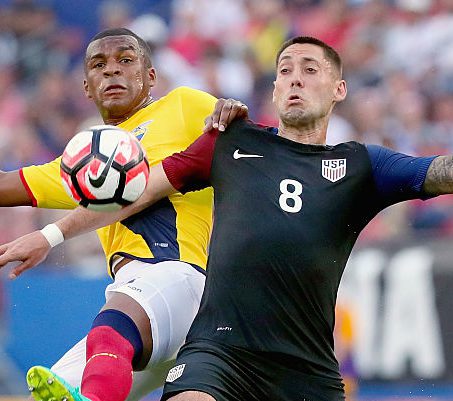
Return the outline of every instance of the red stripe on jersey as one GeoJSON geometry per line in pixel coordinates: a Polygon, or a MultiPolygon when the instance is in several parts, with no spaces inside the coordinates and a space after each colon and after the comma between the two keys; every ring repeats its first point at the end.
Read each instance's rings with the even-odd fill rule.
{"type": "Polygon", "coordinates": [[[28,184],[23,173],[23,169],[21,168],[19,171],[19,175],[22,182],[32,202],[32,206],[35,207],[37,207],[37,200],[35,197],[28,184]]]}
{"type": "Polygon", "coordinates": [[[219,130],[212,130],[202,135],[185,150],[179,153],[176,153],[164,159],[162,163],[163,167],[168,179],[174,188],[183,193],[195,190],[199,190],[210,186],[210,174],[215,144],[219,134],[219,130]]]}

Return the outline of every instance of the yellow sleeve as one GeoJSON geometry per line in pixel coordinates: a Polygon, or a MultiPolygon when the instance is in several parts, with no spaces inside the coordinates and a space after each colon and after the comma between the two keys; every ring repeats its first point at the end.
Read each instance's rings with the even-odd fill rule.
{"type": "Polygon", "coordinates": [[[186,130],[187,134],[191,135],[190,141],[192,142],[201,135],[204,125],[205,118],[209,116],[213,112],[217,99],[213,96],[205,92],[186,87],[180,87],[182,101],[184,120],[186,123],[186,130]]]}
{"type": "Polygon", "coordinates": [[[24,183],[29,193],[33,199],[33,205],[40,208],[59,209],[74,209],[77,205],[66,192],[63,186],[60,176],[60,162],[61,156],[51,162],[41,165],[24,167],[21,171],[24,183]]]}

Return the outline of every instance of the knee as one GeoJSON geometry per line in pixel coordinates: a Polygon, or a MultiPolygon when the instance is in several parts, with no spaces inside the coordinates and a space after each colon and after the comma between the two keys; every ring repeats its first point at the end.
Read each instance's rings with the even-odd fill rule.
{"type": "Polygon", "coordinates": [[[133,320],[127,315],[120,311],[112,309],[108,309],[100,312],[94,320],[89,334],[87,338],[87,360],[92,355],[101,352],[107,352],[111,350],[121,353],[131,350],[132,362],[132,366],[136,371],[139,366],[143,355],[143,342],[139,330],[133,320]]]}

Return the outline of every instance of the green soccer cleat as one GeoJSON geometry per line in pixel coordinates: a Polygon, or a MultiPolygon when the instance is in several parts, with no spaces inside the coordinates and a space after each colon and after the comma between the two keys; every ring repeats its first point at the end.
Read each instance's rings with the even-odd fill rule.
{"type": "Polygon", "coordinates": [[[28,370],[26,377],[28,388],[31,394],[36,401],[90,401],[89,399],[81,394],[78,387],[75,388],[69,384],[63,379],[54,373],[50,369],[40,366],[34,366],[28,370]]]}

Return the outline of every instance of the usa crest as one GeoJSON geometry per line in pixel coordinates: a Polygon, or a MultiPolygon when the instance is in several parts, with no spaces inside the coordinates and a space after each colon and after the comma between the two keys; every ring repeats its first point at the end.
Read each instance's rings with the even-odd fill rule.
{"type": "Polygon", "coordinates": [[[335,182],[346,176],[346,159],[332,159],[330,160],[322,160],[322,177],[332,182],[335,182]]]}

